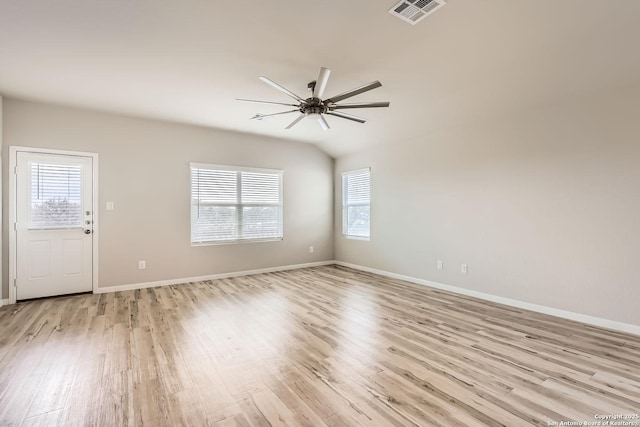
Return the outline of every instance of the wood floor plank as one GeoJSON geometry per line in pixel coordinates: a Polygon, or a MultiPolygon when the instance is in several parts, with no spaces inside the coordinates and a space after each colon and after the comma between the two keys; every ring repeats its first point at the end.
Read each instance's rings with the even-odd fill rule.
{"type": "Polygon", "coordinates": [[[432,425],[545,426],[551,421],[594,421],[594,414],[640,413],[640,337],[442,291],[343,267],[327,266],[95,295],[80,295],[37,300],[0,308],[0,425],[204,426],[428,426],[432,425]]]}
{"type": "Polygon", "coordinates": [[[57,410],[26,418],[20,426],[23,427],[33,427],[52,426],[59,425],[61,421],[61,417],[63,416],[63,410],[57,410]]]}

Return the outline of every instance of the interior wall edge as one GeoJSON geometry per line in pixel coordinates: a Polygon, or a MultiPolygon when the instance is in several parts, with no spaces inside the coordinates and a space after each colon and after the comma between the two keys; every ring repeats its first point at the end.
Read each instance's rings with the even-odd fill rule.
{"type": "Polygon", "coordinates": [[[640,325],[636,325],[593,316],[559,309],[508,298],[449,285],[418,278],[359,265],[336,260],[335,264],[341,266],[376,274],[387,277],[401,280],[462,295],[469,296],[488,301],[553,316],[586,324],[632,334],[640,336],[640,325]]]}
{"type": "MultiPolygon", "coordinates": [[[[5,295],[4,289],[4,285],[3,262],[2,263],[3,255],[2,244],[4,231],[3,226],[3,207],[0,203],[0,308],[4,304],[8,304],[8,300],[1,300],[5,295]]],[[[2,170],[2,155],[1,155],[4,142],[3,139],[4,128],[3,111],[3,97],[0,93],[0,202],[4,199],[2,197],[3,193],[2,191],[3,187],[2,178],[3,177],[2,170]]],[[[8,288],[7,290],[7,297],[8,295],[8,288]]]]}

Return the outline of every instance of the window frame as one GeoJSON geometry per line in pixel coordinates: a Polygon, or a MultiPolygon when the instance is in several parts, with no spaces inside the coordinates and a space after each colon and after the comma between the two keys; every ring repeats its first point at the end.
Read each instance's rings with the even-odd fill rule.
{"type": "Polygon", "coordinates": [[[353,170],[345,171],[341,173],[342,204],[342,236],[347,239],[366,241],[371,241],[371,167],[367,167],[353,170]],[[349,176],[368,173],[369,177],[369,204],[359,203],[348,203],[348,190],[346,184],[346,178],[349,176]],[[348,206],[369,206],[368,236],[361,236],[348,234],[348,206]]]}
{"type": "MultiPolygon", "coordinates": [[[[82,164],[68,162],[66,160],[55,163],[51,160],[47,161],[37,161],[31,160],[27,162],[27,172],[30,176],[30,184],[28,190],[27,225],[27,229],[32,230],[50,230],[69,229],[84,228],[82,211],[86,210],[83,205],[84,184],[82,178],[84,173],[82,164]],[[34,198],[33,188],[34,182],[34,165],[44,165],[43,175],[48,171],[62,166],[71,167],[77,167],[78,194],[77,195],[78,202],[77,207],[77,219],[76,223],[40,224],[34,224],[34,202],[38,201],[40,205],[47,203],[48,201],[38,196],[34,198]]],[[[41,181],[40,170],[37,174],[38,183],[36,185],[40,192],[40,185],[44,186],[48,181],[41,181]]],[[[71,182],[71,177],[67,175],[67,193],[71,182]]],[[[60,201],[60,196],[53,199],[49,199],[55,202],[60,201]]],[[[71,198],[63,198],[68,202],[71,198]]],[[[73,178],[74,182],[77,179],[73,178]]]]}
{"type": "Polygon", "coordinates": [[[284,171],[279,169],[273,169],[228,165],[189,162],[190,175],[190,240],[191,246],[203,246],[236,244],[270,242],[281,241],[284,239],[284,196],[283,191],[284,171]],[[242,208],[255,206],[266,207],[280,207],[279,211],[280,235],[276,237],[256,238],[242,238],[223,240],[193,241],[194,213],[193,177],[194,169],[205,169],[214,171],[237,172],[236,191],[236,203],[229,203],[209,204],[212,206],[223,206],[227,207],[232,206],[236,208],[237,222],[238,231],[242,230],[242,208]],[[278,187],[279,203],[275,204],[271,203],[242,203],[241,199],[242,195],[242,180],[241,178],[243,173],[258,173],[278,175],[278,187]]]}

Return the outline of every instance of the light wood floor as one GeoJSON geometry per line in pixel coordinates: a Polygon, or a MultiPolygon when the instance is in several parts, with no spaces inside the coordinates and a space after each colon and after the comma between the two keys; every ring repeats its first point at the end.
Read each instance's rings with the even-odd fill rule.
{"type": "Polygon", "coordinates": [[[635,414],[640,412],[640,337],[620,333],[516,309],[340,267],[331,266],[99,295],[85,295],[34,301],[0,308],[0,425],[53,426],[187,425],[192,426],[314,426],[503,425],[507,426],[548,425],[549,421],[596,421],[595,414],[635,414]]]}

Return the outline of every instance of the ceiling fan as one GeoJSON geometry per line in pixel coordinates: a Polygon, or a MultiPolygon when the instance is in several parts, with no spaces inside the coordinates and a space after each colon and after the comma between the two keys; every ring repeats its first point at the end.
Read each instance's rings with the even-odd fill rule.
{"type": "Polygon", "coordinates": [[[288,103],[242,99],[236,100],[248,102],[289,106],[295,108],[291,110],[272,114],[257,114],[250,119],[262,120],[274,116],[299,112],[301,114],[284,129],[289,129],[308,116],[316,118],[324,131],[330,128],[324,116],[325,114],[365,124],[366,119],[337,110],[382,107],[389,107],[390,102],[347,103],[337,104],[341,101],[382,86],[378,80],[323,100],[323,96],[331,71],[327,68],[321,67],[317,80],[310,82],[307,86],[311,92],[311,97],[304,99],[275,82],[264,76],[260,76],[259,79],[294,99],[297,103],[288,103]]]}

